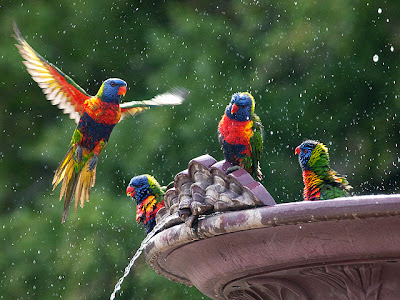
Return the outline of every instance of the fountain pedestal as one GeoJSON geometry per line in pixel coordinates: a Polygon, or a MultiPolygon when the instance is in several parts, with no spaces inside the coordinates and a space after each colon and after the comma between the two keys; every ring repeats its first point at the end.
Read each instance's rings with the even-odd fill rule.
{"type": "Polygon", "coordinates": [[[380,196],[362,196],[324,201],[288,203],[230,212],[206,216],[191,227],[184,223],[173,226],[162,231],[153,237],[145,249],[146,261],[157,273],[174,281],[196,286],[201,292],[213,299],[351,299],[400,299],[400,195],[382,195],[380,196]]]}

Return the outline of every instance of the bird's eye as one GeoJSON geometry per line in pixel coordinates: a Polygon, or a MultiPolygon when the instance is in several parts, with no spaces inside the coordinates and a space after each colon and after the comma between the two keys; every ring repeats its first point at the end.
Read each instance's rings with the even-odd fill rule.
{"type": "Polygon", "coordinates": [[[116,85],[115,82],[111,82],[110,85],[113,87],[116,85]]]}
{"type": "Polygon", "coordinates": [[[303,150],[304,153],[308,153],[308,150],[306,149],[303,150]]]}

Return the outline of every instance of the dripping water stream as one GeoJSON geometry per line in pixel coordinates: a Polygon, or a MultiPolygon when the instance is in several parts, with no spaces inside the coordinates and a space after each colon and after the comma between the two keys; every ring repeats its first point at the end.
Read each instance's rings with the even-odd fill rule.
{"type": "Polygon", "coordinates": [[[130,271],[134,264],[150,241],[157,233],[170,226],[176,224],[176,219],[177,219],[176,215],[172,215],[167,218],[166,218],[164,222],[157,224],[154,228],[146,237],[142,242],[139,248],[131,259],[128,265],[125,269],[124,274],[118,281],[114,288],[114,290],[110,296],[110,300],[114,300],[116,296],[116,294],[121,288],[121,286],[125,278],[129,275],[130,271]]]}

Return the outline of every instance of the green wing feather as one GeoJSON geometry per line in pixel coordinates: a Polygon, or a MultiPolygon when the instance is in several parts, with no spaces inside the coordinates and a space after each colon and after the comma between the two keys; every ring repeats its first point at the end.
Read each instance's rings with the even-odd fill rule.
{"type": "Polygon", "coordinates": [[[263,126],[260,119],[257,115],[254,114],[253,119],[253,128],[254,134],[250,140],[250,142],[252,150],[252,155],[251,155],[253,170],[253,177],[257,177],[261,182],[262,178],[262,174],[261,169],[259,164],[263,147],[263,126]]]}
{"type": "Polygon", "coordinates": [[[346,189],[345,191],[344,189],[338,186],[328,185],[326,184],[321,187],[320,198],[322,200],[332,199],[340,197],[345,197],[349,196],[349,194],[346,189]]]}
{"type": "Polygon", "coordinates": [[[51,103],[59,108],[72,119],[77,123],[79,122],[81,112],[82,112],[84,102],[91,97],[75,82],[58,68],[49,62],[37,53],[25,40],[22,36],[16,24],[14,22],[14,27],[15,37],[18,42],[17,47],[21,55],[24,59],[23,63],[25,64],[28,72],[37,83],[51,103]]]}
{"type": "Polygon", "coordinates": [[[324,182],[321,187],[321,200],[331,199],[339,197],[345,197],[350,196],[349,191],[353,188],[349,184],[346,178],[341,176],[334,170],[330,169],[329,171],[325,172],[326,176],[323,177],[324,182]]]}

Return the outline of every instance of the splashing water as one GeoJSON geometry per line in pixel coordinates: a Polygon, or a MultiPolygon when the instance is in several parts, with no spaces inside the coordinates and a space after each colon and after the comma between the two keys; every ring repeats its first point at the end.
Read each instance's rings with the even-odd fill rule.
{"type": "Polygon", "coordinates": [[[141,245],[134,255],[131,259],[128,265],[125,269],[124,274],[118,281],[110,297],[110,300],[114,300],[116,296],[116,294],[121,288],[121,286],[125,278],[129,275],[130,271],[134,264],[150,241],[152,237],[162,230],[169,226],[174,225],[174,220],[176,220],[176,215],[172,215],[167,218],[166,218],[164,222],[157,224],[154,228],[146,237],[142,242],[141,245]]]}
{"type": "Polygon", "coordinates": [[[147,245],[151,238],[160,230],[161,226],[160,225],[158,229],[156,225],[155,227],[147,236],[142,242],[141,245],[134,255],[131,259],[127,267],[125,268],[124,275],[120,278],[115,286],[114,290],[110,297],[110,300],[111,300],[115,299],[116,293],[117,292],[121,289],[121,286],[124,280],[129,274],[131,269],[135,262],[139,257],[144,249],[147,245]]]}

